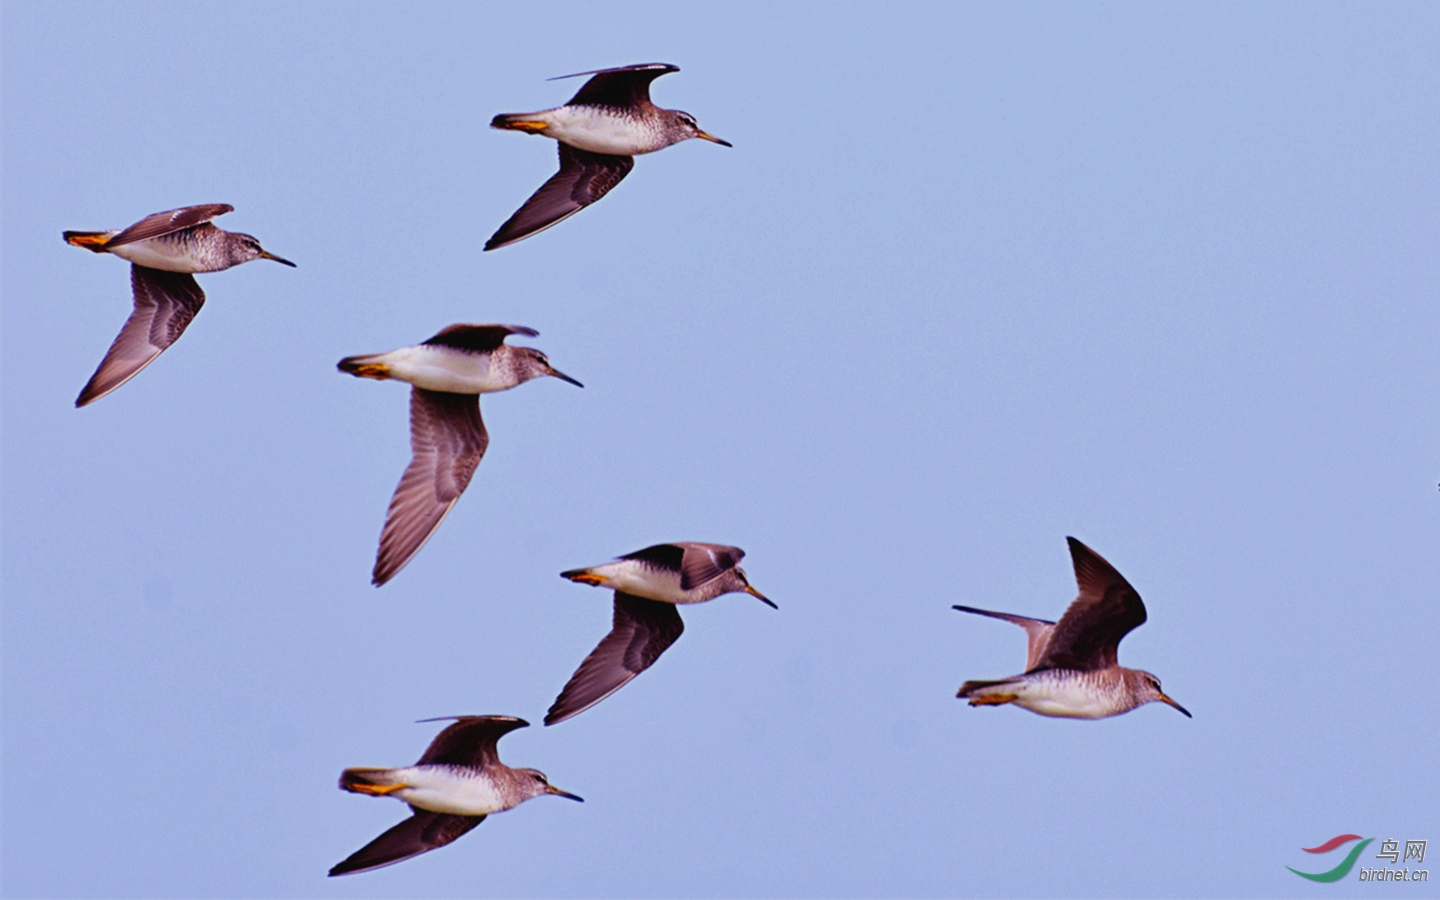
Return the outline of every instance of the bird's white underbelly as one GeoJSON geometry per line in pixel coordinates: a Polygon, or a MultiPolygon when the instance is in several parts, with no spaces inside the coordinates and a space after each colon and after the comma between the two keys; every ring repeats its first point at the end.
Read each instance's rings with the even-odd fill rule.
{"type": "Polygon", "coordinates": [[[659,572],[639,564],[632,560],[622,560],[596,567],[591,571],[606,577],[605,587],[643,598],[672,603],[684,603],[697,602],[681,592],[679,587],[680,579],[678,573],[659,572]]]}
{"type": "Polygon", "coordinates": [[[408,786],[396,792],[392,795],[415,807],[436,813],[472,816],[487,815],[509,808],[490,782],[485,779],[458,775],[448,769],[427,767],[410,768],[403,773],[403,779],[408,786]]]}
{"type": "Polygon", "coordinates": [[[1027,680],[1017,694],[1015,705],[1039,714],[1048,716],[1092,719],[1106,717],[1126,710],[1116,706],[1116,698],[1106,693],[1095,693],[1093,686],[1074,679],[1047,680],[1027,680]]]}
{"type": "Polygon", "coordinates": [[[544,116],[549,125],[544,134],[575,148],[601,154],[630,156],[651,152],[662,148],[665,144],[657,142],[658,133],[638,120],[593,107],[567,107],[551,110],[544,116]]]}
{"type": "Polygon", "coordinates": [[[196,259],[188,246],[179,242],[152,239],[120,245],[108,251],[133,263],[144,267],[166,271],[186,273],[214,271],[196,259]]]}
{"type": "Polygon", "coordinates": [[[490,354],[473,353],[422,346],[401,349],[380,355],[377,360],[389,366],[389,376],[428,390],[468,394],[478,394],[506,389],[490,363],[490,354]]]}

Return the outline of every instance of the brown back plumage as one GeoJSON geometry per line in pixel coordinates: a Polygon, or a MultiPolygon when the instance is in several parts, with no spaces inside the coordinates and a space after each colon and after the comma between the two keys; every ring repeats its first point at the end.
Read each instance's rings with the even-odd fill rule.
{"type": "Polygon", "coordinates": [[[529,726],[525,720],[508,716],[458,716],[423,721],[443,721],[453,717],[454,723],[440,732],[429,746],[416,765],[448,765],[481,768],[499,764],[497,743],[500,738],[511,731],[529,726]]]}
{"type": "Polygon", "coordinates": [[[109,248],[150,239],[207,223],[217,216],[233,211],[234,207],[228,204],[206,204],[176,209],[152,214],[123,230],[108,241],[105,247],[109,248]]]}
{"type": "Polygon", "coordinates": [[[679,67],[662,63],[649,63],[624,66],[560,76],[556,80],[587,75],[592,76],[565,105],[592,105],[619,108],[643,107],[651,105],[648,89],[653,80],[665,74],[679,71],[679,67]]]}

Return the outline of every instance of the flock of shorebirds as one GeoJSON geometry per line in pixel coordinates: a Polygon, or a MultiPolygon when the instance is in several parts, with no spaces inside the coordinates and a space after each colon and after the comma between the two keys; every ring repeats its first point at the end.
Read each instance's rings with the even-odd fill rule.
{"type": "MultiPolygon", "coordinates": [[[[374,585],[384,585],[415,557],[463,494],[487,448],[489,438],[479,410],[479,394],[507,390],[536,377],[552,376],[581,387],[536,349],[504,343],[510,335],[538,336],[530,327],[494,324],[453,324],[414,347],[341,359],[338,370],[361,377],[410,383],[412,457],[389,503],[372,577],[374,585]]],[[[1114,716],[1155,700],[1191,714],[1163,692],[1155,675],[1117,665],[1117,647],[1123,636],[1146,620],[1145,604],[1115,568],[1075,538],[1068,539],[1080,594],[1057,622],[961,606],[954,609],[1013,622],[1025,630],[1028,641],[1024,673],[1002,679],[966,681],[957,694],[973,706],[1013,704],[1041,715],[1090,719],[1114,716]]],[[[497,115],[491,126],[554,138],[559,145],[560,168],[486,241],[485,250],[506,246],[556,224],[601,198],[630,172],[635,157],[694,137],[732,146],[700,129],[690,114],[655,107],[648,94],[652,80],[679,68],[666,64],[644,64],[578,73],[591,76],[565,105],[540,112],[497,115]]],[[[503,765],[496,750],[499,737],[529,723],[509,716],[463,716],[444,728],[413,767],[345,769],[338,784],[345,791],[400,799],[413,814],[329,870],[332,876],[371,870],[444,846],[496,813],[543,794],[582,799],[550,785],[544,773],[503,765]]],[[[153,214],[120,231],[64,232],[66,242],[130,261],[134,310],[75,403],[90,404],[128,382],[181,336],[205,300],[193,276],[261,259],[296,265],[267,251],[252,236],[220,230],[211,221],[234,207],[210,203],[153,214]]],[[[560,573],[565,579],[614,590],[614,625],[563,687],[543,721],[552,726],[593,707],[649,667],[684,631],[677,607],[740,591],[776,606],[748,582],[737,546],[675,541],[652,546],[600,565],[560,573]]]]}

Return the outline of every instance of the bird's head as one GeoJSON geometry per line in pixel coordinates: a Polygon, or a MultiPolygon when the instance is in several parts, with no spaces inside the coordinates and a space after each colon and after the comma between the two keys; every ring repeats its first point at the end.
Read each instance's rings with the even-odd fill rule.
{"type": "Polygon", "coordinates": [[[1150,673],[1139,670],[1132,670],[1132,679],[1138,689],[1137,694],[1141,699],[1141,703],[1150,702],[1162,702],[1176,709],[1188,717],[1193,717],[1186,709],[1163,692],[1160,681],[1157,677],[1150,673]]]}
{"type": "Polygon", "coordinates": [[[229,243],[229,253],[232,265],[259,259],[269,259],[291,267],[296,267],[295,263],[270,253],[264,250],[257,239],[247,234],[239,233],[231,233],[235,240],[229,243]]]}
{"type": "Polygon", "coordinates": [[[545,354],[536,349],[528,347],[514,347],[521,364],[520,368],[521,380],[524,381],[543,376],[551,376],[583,388],[583,384],[577,380],[555,369],[550,363],[545,354]]]}
{"type": "Polygon", "coordinates": [[[749,583],[747,575],[740,567],[736,566],[727,573],[728,579],[727,592],[745,592],[755,597],[773,608],[778,609],[777,605],[757,590],[749,583]]]}
{"type": "Polygon", "coordinates": [[[526,799],[547,794],[552,794],[583,803],[583,798],[555,787],[549,783],[547,777],[540,771],[529,768],[513,770],[519,778],[519,782],[526,799]]]}
{"type": "Polygon", "coordinates": [[[677,110],[670,110],[674,122],[678,125],[683,135],[681,139],[698,138],[713,142],[726,147],[734,146],[727,141],[714,136],[700,129],[694,117],[688,113],[677,110]]]}

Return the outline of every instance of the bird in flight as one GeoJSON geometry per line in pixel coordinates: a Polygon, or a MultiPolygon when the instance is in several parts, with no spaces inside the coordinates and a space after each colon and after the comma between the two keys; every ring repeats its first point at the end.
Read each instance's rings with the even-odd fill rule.
{"type": "Polygon", "coordinates": [[[1118,644],[1124,636],[1147,620],[1146,610],[1137,592],[1108,562],[1072,536],[1068,541],[1080,594],[1057,622],[957,605],[953,609],[1008,621],[1024,629],[1028,637],[1025,673],[994,681],[972,680],[964,683],[957,694],[972,706],[1012,704],[1045,716],[1094,719],[1119,715],[1151,701],[1165,702],[1190,718],[1191,714],[1162,691],[1159,679],[1147,672],[1118,666],[1118,644]]]}
{"type": "Polygon", "coordinates": [[[747,576],[738,564],[745,554],[738,547],[694,542],[680,542],[650,546],[599,566],[562,572],[562,577],[581,583],[614,589],[613,629],[581,663],[549,710],[544,723],[550,726],[573,716],[600,702],[654,663],[662,653],[678,639],[684,627],[675,605],[704,602],[730,592],[746,592],[775,609],[775,604],[750,585],[747,576]]]}
{"type": "Polygon", "coordinates": [[[192,274],[223,270],[255,259],[269,259],[294,268],[294,263],[265,251],[253,236],[220,230],[210,220],[235,209],[230,204],[205,204],[155,213],[120,231],[64,231],[65,242],[98,253],[111,253],[133,263],[131,276],[134,310],[74,404],[80,408],[110,393],[135,376],[180,337],[205,302],[205,296],[192,274]]]}
{"type": "Polygon", "coordinates": [[[384,353],[347,357],[338,363],[339,370],[359,377],[410,382],[412,459],[396,489],[389,506],[372,575],[376,587],[388,581],[416,555],[440,525],[468,485],[487,448],[489,437],[480,413],[479,394],[507,390],[536,377],[552,376],[583,388],[580,382],[554,369],[540,350],[503,343],[509,335],[539,336],[535,330],[521,326],[490,324],[458,324],[449,326],[421,344],[384,353]]]}
{"type": "Polygon", "coordinates": [[[506,716],[463,716],[440,732],[415,765],[402,768],[347,768],[338,782],[342,790],[368,795],[395,797],[410,806],[411,816],[379,836],[328,871],[331,877],[380,868],[449,844],[482,822],[490,814],[508,810],[533,797],[551,794],[582,802],[582,798],[552,786],[544,774],[534,769],[511,768],[498,761],[497,742],[506,733],[529,725],[523,719],[506,716]]]}
{"type": "Polygon", "coordinates": [[[701,130],[690,113],[656,107],[649,98],[649,84],[660,75],[680,70],[672,64],[652,63],[575,73],[560,78],[592,76],[564,106],[536,112],[495,115],[491,124],[494,128],[547,136],[559,141],[560,170],[537,190],[484,245],[490,251],[516,242],[558,223],[601,198],[630,172],[636,155],[653,152],[694,137],[730,147],[730,143],[701,130]]]}

